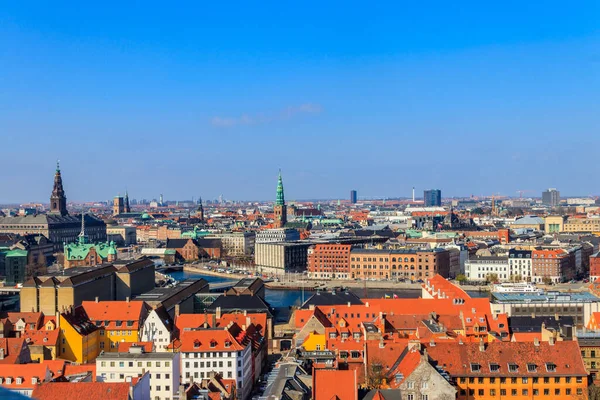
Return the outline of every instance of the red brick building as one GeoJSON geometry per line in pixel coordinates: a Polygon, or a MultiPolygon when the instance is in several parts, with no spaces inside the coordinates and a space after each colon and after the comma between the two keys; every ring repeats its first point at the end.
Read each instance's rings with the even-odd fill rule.
{"type": "Polygon", "coordinates": [[[314,278],[343,279],[347,279],[349,275],[351,245],[347,244],[317,244],[309,248],[308,253],[308,269],[309,277],[314,278]]]}
{"type": "Polygon", "coordinates": [[[559,282],[572,279],[575,277],[575,271],[574,258],[566,251],[562,249],[554,249],[550,250],[532,250],[532,282],[543,282],[544,278],[548,278],[555,282],[559,282]]]}
{"type": "Polygon", "coordinates": [[[589,258],[589,269],[590,281],[596,281],[600,276],[600,252],[596,252],[598,253],[592,254],[589,258]]]}
{"type": "Polygon", "coordinates": [[[166,248],[175,250],[177,254],[177,258],[187,261],[194,261],[203,258],[221,258],[222,252],[222,245],[220,239],[196,239],[189,238],[185,239],[168,239],[166,248]]]}

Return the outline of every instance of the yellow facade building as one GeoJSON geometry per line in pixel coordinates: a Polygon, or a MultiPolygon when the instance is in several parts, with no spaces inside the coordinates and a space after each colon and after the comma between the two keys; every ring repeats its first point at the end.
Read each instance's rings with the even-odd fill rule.
{"type": "Polygon", "coordinates": [[[85,363],[94,361],[100,352],[99,349],[99,329],[90,321],[82,307],[77,307],[72,311],[68,311],[59,315],[59,336],[58,353],[60,358],[79,363],[85,363]]]}

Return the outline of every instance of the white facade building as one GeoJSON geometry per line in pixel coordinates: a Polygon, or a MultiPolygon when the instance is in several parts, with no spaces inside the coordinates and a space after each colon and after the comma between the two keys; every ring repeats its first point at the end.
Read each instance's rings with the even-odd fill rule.
{"type": "Polygon", "coordinates": [[[509,272],[509,280],[524,282],[531,282],[532,278],[532,260],[531,251],[525,250],[515,250],[511,249],[508,254],[509,272]]]}
{"type": "Polygon", "coordinates": [[[109,382],[126,382],[133,378],[141,377],[145,372],[149,372],[150,382],[150,400],[174,400],[178,394],[181,376],[180,373],[180,354],[164,352],[160,353],[150,352],[144,352],[143,347],[139,346],[131,346],[128,353],[107,353],[103,352],[96,358],[96,375],[98,381],[109,382]]]}
{"type": "Polygon", "coordinates": [[[245,346],[237,342],[228,330],[219,328],[215,329],[208,328],[181,332],[181,364],[182,378],[184,382],[194,381],[200,383],[202,379],[209,378],[211,372],[219,373],[225,379],[236,379],[237,391],[240,399],[245,400],[250,396],[253,383],[252,350],[250,345],[245,346]]]}
{"type": "Polygon", "coordinates": [[[289,228],[276,228],[272,229],[267,229],[260,231],[256,233],[255,243],[271,243],[280,242],[295,241],[300,240],[300,235],[298,230],[289,228]]]}
{"type": "Polygon", "coordinates": [[[507,257],[485,256],[473,256],[465,262],[465,274],[468,280],[473,281],[485,281],[489,274],[496,274],[499,281],[509,281],[510,276],[509,273],[509,265],[507,257]]]}
{"type": "Polygon", "coordinates": [[[223,250],[227,253],[228,256],[240,256],[253,254],[256,234],[253,232],[229,232],[227,233],[212,234],[205,238],[216,238],[221,240],[223,250]]]}
{"type": "Polygon", "coordinates": [[[141,334],[141,341],[146,342],[153,342],[154,344],[155,351],[160,352],[168,351],[166,348],[171,341],[171,333],[170,329],[173,321],[170,321],[170,317],[166,311],[162,308],[152,310],[144,322],[141,334]]]}

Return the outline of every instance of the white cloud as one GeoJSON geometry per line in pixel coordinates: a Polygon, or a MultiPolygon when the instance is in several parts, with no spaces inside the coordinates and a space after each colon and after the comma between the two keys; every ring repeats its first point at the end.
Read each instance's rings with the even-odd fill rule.
{"type": "Polygon", "coordinates": [[[255,125],[264,124],[280,120],[286,120],[300,114],[317,114],[322,112],[323,108],[318,104],[306,103],[296,106],[292,106],[288,107],[276,114],[259,114],[253,115],[247,114],[243,114],[239,117],[224,117],[216,116],[211,119],[211,124],[216,127],[222,127],[227,128],[240,125],[241,126],[255,125]]]}

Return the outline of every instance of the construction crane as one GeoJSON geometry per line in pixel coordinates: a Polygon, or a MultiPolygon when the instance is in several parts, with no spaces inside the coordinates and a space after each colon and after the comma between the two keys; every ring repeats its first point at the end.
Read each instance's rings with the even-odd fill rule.
{"type": "Polygon", "coordinates": [[[515,192],[519,193],[519,197],[521,200],[523,196],[523,192],[524,193],[532,192],[532,190],[518,190],[515,192]]]}

